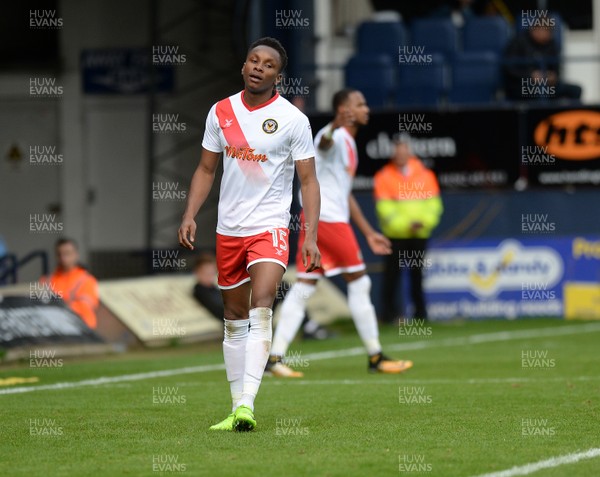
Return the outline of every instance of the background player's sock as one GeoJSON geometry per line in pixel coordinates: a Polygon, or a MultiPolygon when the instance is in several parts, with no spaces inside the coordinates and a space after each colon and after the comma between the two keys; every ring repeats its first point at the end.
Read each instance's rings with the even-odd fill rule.
{"type": "Polygon", "coordinates": [[[296,282],[286,295],[281,307],[280,318],[274,336],[271,354],[278,356],[284,356],[288,349],[302,323],[308,298],[314,293],[317,286],[302,282],[296,282]]]}
{"type": "Polygon", "coordinates": [[[368,275],[363,276],[349,283],[348,284],[348,302],[352,317],[360,337],[370,356],[381,352],[382,348],[379,340],[378,325],[375,310],[372,304],[370,295],[371,281],[368,275]]]}
{"type": "Polygon", "coordinates": [[[224,319],[224,331],[223,352],[227,378],[230,384],[230,388],[232,400],[232,412],[237,407],[238,403],[242,396],[245,365],[245,357],[248,334],[249,319],[237,320],[230,320],[224,319]]]}
{"type": "Polygon", "coordinates": [[[245,363],[245,369],[243,379],[243,387],[242,396],[238,404],[247,406],[254,410],[254,400],[258,391],[269,355],[271,345],[272,333],[272,309],[264,307],[252,308],[249,313],[250,327],[250,331],[246,342],[245,363]]]}

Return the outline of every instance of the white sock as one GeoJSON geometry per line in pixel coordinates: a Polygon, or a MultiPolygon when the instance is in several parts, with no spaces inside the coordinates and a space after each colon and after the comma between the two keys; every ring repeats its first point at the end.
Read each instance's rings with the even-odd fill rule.
{"type": "Polygon", "coordinates": [[[381,352],[382,348],[379,340],[378,325],[375,310],[370,297],[371,281],[368,275],[363,276],[349,283],[348,284],[348,302],[352,317],[359,335],[370,356],[381,352]]]}
{"type": "Polygon", "coordinates": [[[269,355],[272,337],[272,309],[264,307],[252,308],[249,313],[250,327],[250,331],[246,342],[245,361],[245,369],[243,379],[243,387],[242,396],[237,405],[245,405],[254,410],[254,400],[258,391],[269,355]]]}
{"type": "Polygon", "coordinates": [[[242,396],[245,365],[245,356],[248,334],[249,319],[237,320],[230,320],[224,319],[224,333],[223,350],[227,379],[230,384],[230,389],[232,400],[232,410],[235,410],[242,396]]]}
{"type": "Polygon", "coordinates": [[[280,318],[274,336],[271,351],[271,355],[284,356],[299,329],[304,318],[307,300],[315,291],[316,285],[300,282],[296,282],[286,295],[281,306],[280,318]]]}

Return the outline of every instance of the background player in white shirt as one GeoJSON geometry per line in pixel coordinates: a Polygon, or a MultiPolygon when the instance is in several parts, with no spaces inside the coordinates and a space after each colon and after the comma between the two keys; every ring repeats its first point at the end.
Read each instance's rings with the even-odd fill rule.
{"type": "Polygon", "coordinates": [[[207,118],[201,159],[192,179],[186,208],[178,234],[180,244],[192,250],[196,230],[195,217],[211,189],[219,159],[223,152],[223,174],[219,197],[216,252],[218,272],[218,284],[221,289],[224,303],[224,330],[223,353],[232,399],[232,412],[225,420],[213,426],[210,430],[251,430],[255,427],[254,404],[269,354],[272,334],[272,307],[275,295],[288,261],[288,234],[294,165],[301,181],[307,221],[306,239],[301,251],[303,263],[310,271],[320,265],[320,256],[316,242],[320,202],[319,186],[315,173],[313,140],[307,117],[277,93],[275,86],[281,81],[281,73],[287,63],[287,54],[279,42],[272,38],[263,38],[250,45],[242,71],[245,87],[243,91],[220,101],[211,108],[207,118]]]}
{"type": "MultiPolygon", "coordinates": [[[[348,302],[356,328],[369,356],[368,370],[372,372],[399,373],[413,366],[411,361],[392,360],[383,354],[379,338],[377,319],[370,295],[371,283],[353,230],[349,223],[350,218],[364,235],[373,253],[382,255],[391,253],[391,243],[387,238],[373,229],[364,216],[351,191],[358,160],[355,137],[359,127],[368,123],[369,109],[362,93],[352,89],[344,89],[335,94],[333,100],[335,119],[316,134],[315,141],[317,148],[316,162],[317,176],[321,186],[321,210],[317,243],[322,256],[322,268],[310,271],[303,265],[300,254],[297,258],[298,280],[286,295],[281,307],[281,318],[276,329],[267,369],[271,374],[281,377],[303,377],[302,373],[293,370],[283,363],[283,358],[303,319],[308,298],[313,294],[319,277],[342,274],[348,285],[348,302]]],[[[300,228],[299,251],[303,245],[306,236],[303,223],[300,228]]],[[[308,202],[302,197],[305,207],[308,202]]]]}

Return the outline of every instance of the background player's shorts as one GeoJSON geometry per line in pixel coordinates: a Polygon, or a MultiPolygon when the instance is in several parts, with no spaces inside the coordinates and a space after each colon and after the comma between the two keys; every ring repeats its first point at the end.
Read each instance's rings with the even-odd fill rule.
{"type": "Polygon", "coordinates": [[[218,273],[218,286],[222,289],[231,289],[251,280],[247,269],[252,265],[259,262],[272,262],[280,264],[285,270],[289,259],[289,251],[288,242],[289,232],[287,228],[276,228],[253,236],[243,237],[226,236],[217,233],[216,248],[216,257],[218,273]]]}
{"type": "Polygon", "coordinates": [[[327,222],[319,221],[317,245],[321,254],[321,267],[307,273],[302,261],[302,248],[305,237],[304,217],[302,214],[296,260],[297,276],[301,278],[318,278],[323,275],[328,276],[337,275],[341,273],[351,273],[366,269],[356,237],[352,228],[349,223],[337,222],[327,222]]]}

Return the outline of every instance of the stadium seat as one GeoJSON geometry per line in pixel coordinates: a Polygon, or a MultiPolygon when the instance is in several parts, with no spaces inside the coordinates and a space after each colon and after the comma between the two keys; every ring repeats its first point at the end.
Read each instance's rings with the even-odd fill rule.
{"type": "Polygon", "coordinates": [[[363,93],[370,106],[375,107],[385,107],[391,103],[395,81],[395,73],[394,66],[395,64],[389,56],[384,54],[360,54],[352,57],[345,66],[345,80],[346,86],[358,89],[363,93]]]}
{"type": "Polygon", "coordinates": [[[486,103],[494,100],[498,86],[500,65],[499,60],[497,55],[489,51],[485,52],[478,52],[460,53],[456,55],[452,64],[452,84],[448,98],[450,102],[455,103],[471,104],[476,103],[486,103]]]}
{"type": "Polygon", "coordinates": [[[502,54],[511,35],[511,30],[510,26],[503,17],[497,16],[489,17],[476,17],[468,21],[465,26],[463,34],[463,43],[465,52],[472,52],[491,51],[499,55],[502,54]]]}
{"type": "Polygon", "coordinates": [[[396,61],[398,54],[398,46],[408,44],[408,36],[404,25],[400,22],[363,22],[358,28],[356,40],[357,42],[357,54],[385,54],[390,56],[392,61],[396,61]]]}
{"type": "Polygon", "coordinates": [[[438,54],[431,54],[431,62],[424,64],[402,65],[399,69],[399,80],[397,89],[396,100],[399,105],[422,105],[427,106],[438,105],[441,101],[447,88],[446,73],[445,64],[443,56],[438,54]]]}
{"type": "Polygon", "coordinates": [[[456,28],[450,19],[434,18],[428,18],[426,19],[419,19],[414,21],[411,30],[411,44],[415,47],[424,47],[424,53],[429,54],[436,53],[444,55],[446,60],[450,60],[456,52],[458,48],[458,33],[456,28]]]}

